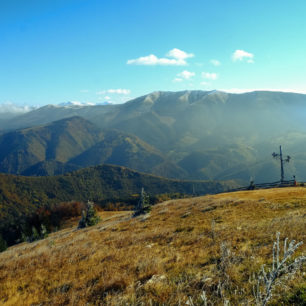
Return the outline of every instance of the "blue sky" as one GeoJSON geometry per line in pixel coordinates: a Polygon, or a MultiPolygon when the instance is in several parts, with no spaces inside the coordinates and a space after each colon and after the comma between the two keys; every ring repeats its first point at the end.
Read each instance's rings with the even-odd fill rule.
{"type": "Polygon", "coordinates": [[[97,103],[109,100],[115,103],[120,103],[135,97],[159,90],[226,90],[234,92],[257,89],[281,90],[285,91],[306,92],[306,1],[302,0],[283,1],[197,0],[128,0],[99,0],[43,0],[11,0],[0,2],[0,104],[10,102],[20,105],[35,105],[56,104],[67,101],[76,101],[97,103]]]}

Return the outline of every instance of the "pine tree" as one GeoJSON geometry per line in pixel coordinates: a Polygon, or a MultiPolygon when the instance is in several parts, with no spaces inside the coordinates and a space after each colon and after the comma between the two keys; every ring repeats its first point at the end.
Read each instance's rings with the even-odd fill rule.
{"type": "Polygon", "coordinates": [[[80,222],[79,220],[78,229],[85,228],[86,226],[86,213],[84,209],[82,212],[82,216],[80,222]]]}
{"type": "Polygon", "coordinates": [[[144,190],[144,188],[142,188],[141,191],[140,198],[138,203],[136,207],[136,209],[134,215],[135,216],[148,213],[151,209],[150,200],[148,195],[144,190]]]}
{"type": "Polygon", "coordinates": [[[94,203],[89,201],[88,200],[86,211],[84,209],[82,212],[82,217],[78,225],[78,229],[84,228],[88,226],[92,226],[96,224],[100,221],[100,217],[98,216],[96,211],[94,207],[94,203]]]}
{"type": "Polygon", "coordinates": [[[87,226],[92,226],[98,223],[100,219],[98,215],[97,214],[96,210],[94,208],[94,203],[89,201],[88,201],[87,205],[87,209],[86,222],[87,226]]]}

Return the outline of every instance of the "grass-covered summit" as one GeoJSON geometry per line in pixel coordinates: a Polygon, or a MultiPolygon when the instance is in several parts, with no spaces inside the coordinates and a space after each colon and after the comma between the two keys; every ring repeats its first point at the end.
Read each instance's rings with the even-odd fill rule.
{"type": "MultiPolygon", "coordinates": [[[[12,247],[0,254],[0,302],[9,305],[22,303],[26,305],[37,304],[78,305],[138,305],[142,304],[171,305],[185,304],[190,296],[196,305],[201,303],[200,295],[204,289],[208,300],[215,305],[222,305],[225,299],[233,305],[249,304],[254,306],[253,285],[256,285],[257,276],[263,263],[268,268],[272,263],[272,251],[275,235],[279,230],[281,242],[287,237],[291,240],[306,241],[305,230],[305,210],[306,188],[284,188],[230,193],[163,202],[153,207],[150,214],[132,218],[132,212],[99,212],[102,222],[85,230],[76,230],[77,220],[72,227],[50,235],[47,239],[31,244],[26,243],[12,247]]],[[[280,278],[281,282],[273,291],[271,305],[305,305],[305,270],[301,269],[290,279],[280,278]]],[[[297,251],[291,260],[305,252],[304,244],[297,251]]]]}

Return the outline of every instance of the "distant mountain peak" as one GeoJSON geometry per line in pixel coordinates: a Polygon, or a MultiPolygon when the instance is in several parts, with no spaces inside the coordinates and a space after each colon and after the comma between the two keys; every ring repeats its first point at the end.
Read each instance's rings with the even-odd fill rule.
{"type": "Polygon", "coordinates": [[[98,103],[88,102],[72,101],[68,101],[55,105],[57,106],[69,108],[77,108],[89,106],[100,105],[108,105],[112,103],[106,102],[108,101],[98,103]]]}

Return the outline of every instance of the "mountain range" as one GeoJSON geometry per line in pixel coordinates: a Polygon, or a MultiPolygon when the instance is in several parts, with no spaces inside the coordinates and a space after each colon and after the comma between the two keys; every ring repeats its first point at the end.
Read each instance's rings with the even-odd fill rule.
{"type": "Polygon", "coordinates": [[[87,166],[108,163],[126,166],[137,170],[162,176],[190,179],[212,179],[216,180],[235,179],[245,184],[251,179],[260,182],[280,179],[279,161],[272,159],[271,154],[279,149],[279,145],[283,146],[284,154],[292,157],[291,162],[285,166],[285,176],[290,179],[294,173],[299,180],[306,180],[306,121],[304,120],[306,108],[306,95],[293,93],[271,92],[255,92],[240,94],[232,94],[216,91],[183,91],[181,92],[154,92],[120,105],[56,106],[48,105],[28,112],[12,119],[0,120],[0,127],[2,134],[0,141],[0,172],[30,175],[46,175],[64,173],[87,166]]]}
{"type": "Polygon", "coordinates": [[[115,130],[108,130],[102,131],[90,122],[80,117],[72,117],[41,126],[17,130],[5,134],[0,137],[0,146],[2,149],[0,153],[0,171],[6,173],[40,176],[61,174],[85,167],[102,164],[112,164],[125,166],[140,171],[173,178],[182,178],[187,175],[180,167],[165,158],[163,154],[158,150],[141,140],[136,136],[115,130]]]}

